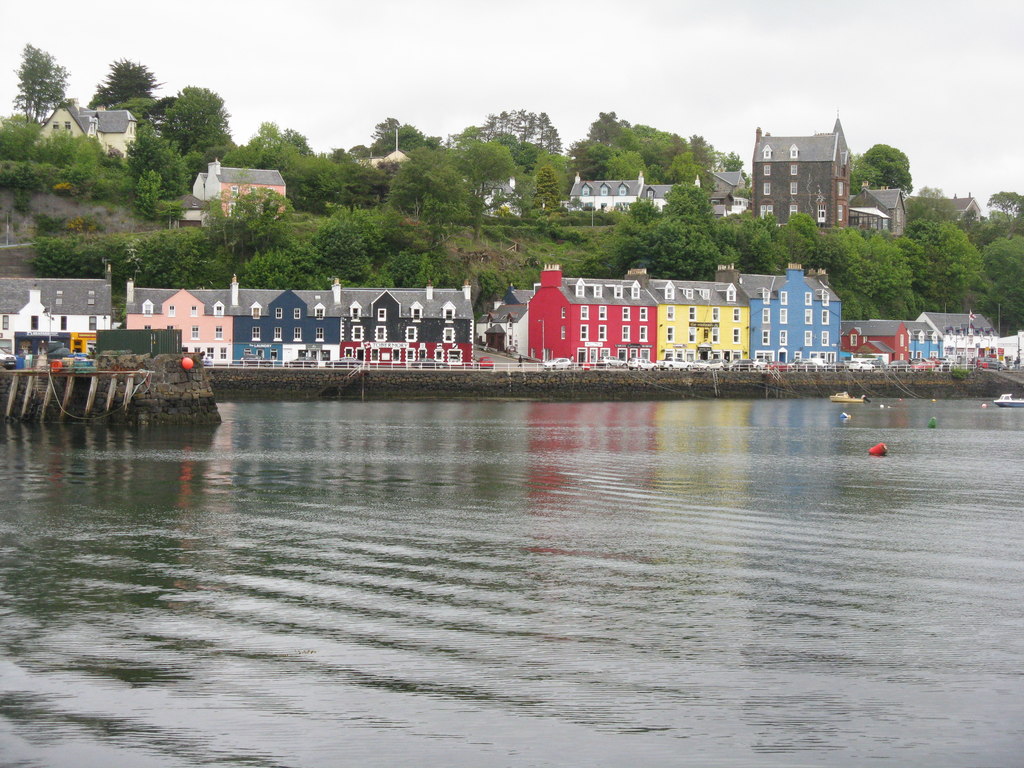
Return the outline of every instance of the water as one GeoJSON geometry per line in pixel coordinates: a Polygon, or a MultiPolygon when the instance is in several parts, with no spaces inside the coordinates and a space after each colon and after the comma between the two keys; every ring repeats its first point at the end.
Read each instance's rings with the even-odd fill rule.
{"type": "Polygon", "coordinates": [[[268,766],[1012,766],[1024,763],[1024,525],[1021,508],[1024,413],[962,402],[837,405],[821,401],[728,401],[668,403],[222,403],[222,426],[128,431],[53,425],[4,427],[0,537],[0,765],[26,767],[268,766]],[[890,456],[872,459],[866,449],[886,441],[890,456]]]}

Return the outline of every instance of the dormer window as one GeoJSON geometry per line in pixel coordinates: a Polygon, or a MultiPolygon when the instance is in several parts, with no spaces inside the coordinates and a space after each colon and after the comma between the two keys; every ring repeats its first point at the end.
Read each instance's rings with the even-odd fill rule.
{"type": "Polygon", "coordinates": [[[143,303],[142,308],[142,312],[144,316],[152,316],[153,312],[154,304],[148,300],[143,303]]]}
{"type": "Polygon", "coordinates": [[[316,319],[324,319],[325,315],[325,307],[317,305],[314,311],[316,319]]]}
{"type": "Polygon", "coordinates": [[[623,287],[618,285],[613,287],[614,298],[619,299],[623,297],[623,287]]]}
{"type": "Polygon", "coordinates": [[[361,308],[357,303],[353,303],[350,307],[350,319],[354,320],[358,320],[360,316],[361,308]]]}
{"type": "Polygon", "coordinates": [[[450,321],[454,320],[455,313],[455,309],[454,305],[450,304],[446,304],[443,308],[443,316],[446,321],[450,321]]]}
{"type": "Polygon", "coordinates": [[[700,297],[705,300],[709,299],[710,293],[708,289],[700,289],[700,297]]]}
{"type": "Polygon", "coordinates": [[[603,293],[603,286],[599,285],[595,285],[593,288],[594,298],[601,298],[603,293]]]}
{"type": "Polygon", "coordinates": [[[794,160],[798,159],[799,155],[799,151],[796,145],[792,145],[790,148],[790,160],[794,160]]]}
{"type": "Polygon", "coordinates": [[[418,303],[414,303],[411,308],[411,316],[414,321],[418,321],[422,319],[422,306],[418,303]]]}
{"type": "Polygon", "coordinates": [[[693,289],[691,288],[686,288],[685,291],[685,296],[688,300],[693,298],[693,289]]]}
{"type": "Polygon", "coordinates": [[[589,184],[584,184],[581,189],[581,196],[592,196],[592,189],[589,184]]]}
{"type": "Polygon", "coordinates": [[[675,294],[674,287],[672,283],[668,283],[665,287],[665,298],[667,301],[674,300],[675,294]]]}
{"type": "Polygon", "coordinates": [[[610,193],[610,188],[606,184],[602,184],[600,188],[600,196],[608,196],[610,193]]]}
{"type": "Polygon", "coordinates": [[[765,146],[762,153],[763,160],[768,161],[772,159],[772,148],[769,146],[765,146]]]}
{"type": "Polygon", "coordinates": [[[222,317],[224,314],[224,305],[218,301],[213,308],[213,312],[214,316],[222,317]]]}
{"type": "Polygon", "coordinates": [[[736,301],[736,292],[734,286],[730,285],[726,291],[726,301],[731,303],[736,301]]]}
{"type": "Polygon", "coordinates": [[[637,285],[633,285],[631,288],[631,298],[635,300],[640,298],[640,287],[637,285]]]}
{"type": "Polygon", "coordinates": [[[650,199],[654,199],[655,195],[655,191],[652,189],[648,189],[646,193],[647,198],[650,199]]]}
{"type": "Polygon", "coordinates": [[[585,284],[580,280],[575,286],[575,295],[577,298],[581,298],[585,296],[585,284]]]}
{"type": "Polygon", "coordinates": [[[256,320],[260,319],[261,315],[261,308],[258,304],[251,307],[251,315],[252,319],[256,319],[256,320]]]}
{"type": "Polygon", "coordinates": [[[624,183],[620,183],[618,190],[618,196],[624,196],[628,194],[628,188],[624,183]]]}

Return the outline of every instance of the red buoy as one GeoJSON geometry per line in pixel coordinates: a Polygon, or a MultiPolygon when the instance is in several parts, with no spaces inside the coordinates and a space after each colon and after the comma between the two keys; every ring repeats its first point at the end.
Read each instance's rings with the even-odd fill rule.
{"type": "Polygon", "coordinates": [[[183,357],[181,363],[182,368],[187,371],[191,370],[193,368],[194,362],[192,358],[188,357],[183,357]]]}
{"type": "Polygon", "coordinates": [[[868,453],[873,456],[885,456],[887,452],[887,446],[883,443],[879,443],[869,449],[868,453]]]}

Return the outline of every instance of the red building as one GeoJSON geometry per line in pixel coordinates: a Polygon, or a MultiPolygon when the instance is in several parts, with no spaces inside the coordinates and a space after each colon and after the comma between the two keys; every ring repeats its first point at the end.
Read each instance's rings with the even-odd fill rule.
{"type": "Polygon", "coordinates": [[[910,359],[910,337],[905,322],[898,320],[843,321],[840,346],[842,352],[853,355],[862,355],[883,356],[886,362],[910,359]]]}
{"type": "Polygon", "coordinates": [[[560,265],[544,265],[539,285],[529,303],[529,353],[531,357],[545,359],[565,357],[580,363],[594,362],[606,356],[626,360],[631,358],[656,359],[657,302],[648,289],[646,270],[631,270],[624,280],[564,278],[560,265]]]}

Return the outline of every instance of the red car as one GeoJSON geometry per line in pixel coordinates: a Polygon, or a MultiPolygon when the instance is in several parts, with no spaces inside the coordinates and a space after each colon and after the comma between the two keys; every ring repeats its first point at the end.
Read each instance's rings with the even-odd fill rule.
{"type": "Polygon", "coordinates": [[[488,357],[482,357],[477,360],[477,367],[481,369],[494,369],[494,362],[492,358],[488,357]]]}

